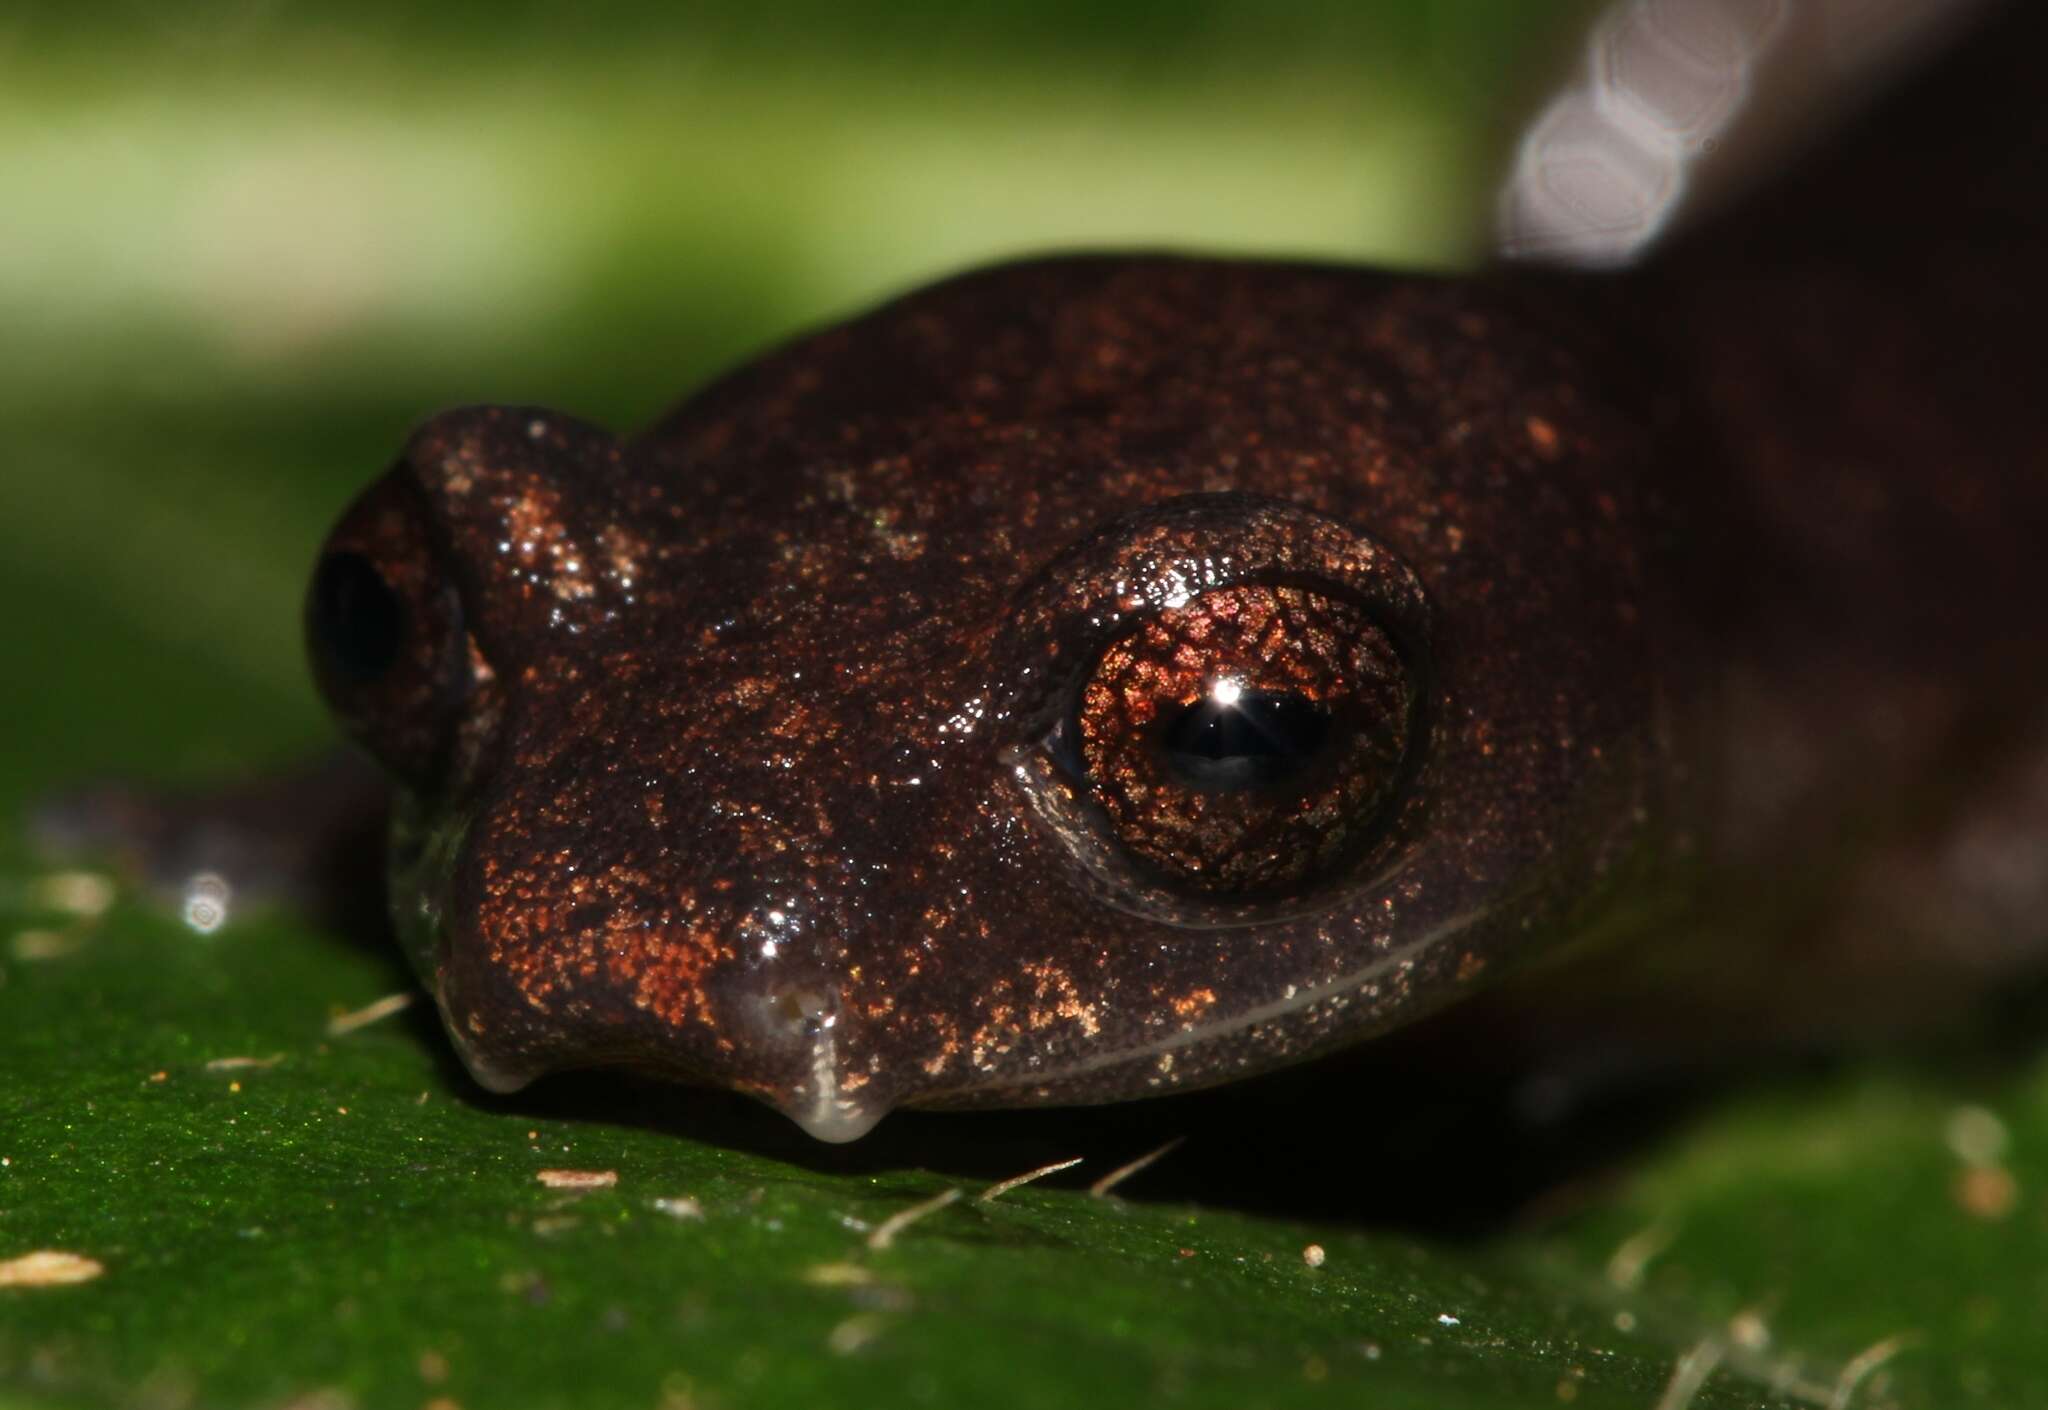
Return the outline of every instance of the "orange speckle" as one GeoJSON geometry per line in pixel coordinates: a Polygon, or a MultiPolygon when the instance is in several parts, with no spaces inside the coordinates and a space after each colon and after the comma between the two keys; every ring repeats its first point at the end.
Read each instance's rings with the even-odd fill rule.
{"type": "Polygon", "coordinates": [[[1970,1165],[1959,1173],[1952,1187],[1953,1198],[1960,1209],[1976,1218],[1994,1220],[2007,1218],[2017,1206],[2019,1197],[2018,1182],[2008,1168],[1994,1164],[1970,1165]]]}

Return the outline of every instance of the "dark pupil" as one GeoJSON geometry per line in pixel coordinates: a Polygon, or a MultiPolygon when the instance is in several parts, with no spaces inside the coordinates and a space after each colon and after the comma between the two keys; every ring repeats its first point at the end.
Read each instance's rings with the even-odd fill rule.
{"type": "Polygon", "coordinates": [[[399,658],[403,628],[403,605],[367,556],[353,552],[340,552],[328,555],[317,568],[311,596],[311,632],[336,670],[360,685],[379,680],[399,658]]]}
{"type": "Polygon", "coordinates": [[[1220,791],[1252,789],[1271,785],[1294,774],[1319,754],[1328,732],[1330,715],[1316,703],[1298,694],[1245,691],[1229,704],[1208,697],[1187,706],[1167,721],[1160,741],[1170,769],[1200,789],[1220,791]]]}

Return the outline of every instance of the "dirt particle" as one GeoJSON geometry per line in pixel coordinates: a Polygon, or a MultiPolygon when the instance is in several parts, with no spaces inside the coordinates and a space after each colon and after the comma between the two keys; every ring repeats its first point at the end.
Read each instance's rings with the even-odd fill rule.
{"type": "Polygon", "coordinates": [[[519,1297],[530,1306],[541,1307],[549,1305],[552,1300],[552,1288],[543,1276],[534,1270],[509,1272],[501,1275],[498,1285],[500,1291],[510,1296],[519,1297]]]}
{"type": "Polygon", "coordinates": [[[356,1402],[343,1390],[333,1387],[320,1387],[308,1391],[285,1403],[281,1410],[355,1410],[356,1402]]]}
{"type": "Polygon", "coordinates": [[[101,1263],[85,1255],[59,1250],[40,1250],[0,1262],[0,1287],[48,1287],[83,1283],[100,1277],[106,1271],[101,1263]]]}
{"type": "Polygon", "coordinates": [[[1944,1127],[1944,1139],[1952,1154],[1959,1160],[1972,1165],[1994,1165],[2002,1160],[2010,1144],[2010,1136],[2005,1123],[1997,1114],[1982,1106],[1964,1105],[1952,1111],[1944,1127]]]}
{"type": "Polygon", "coordinates": [[[1327,1256],[1326,1251],[1323,1246],[1318,1243],[1310,1243],[1303,1247],[1301,1255],[1303,1263],[1311,1269],[1320,1268],[1325,1264],[1327,1256]]]}
{"type": "Polygon", "coordinates": [[[618,1172],[614,1170],[543,1169],[535,1173],[537,1181],[549,1189],[584,1191],[614,1187],[618,1182],[618,1172]]]}
{"type": "Polygon", "coordinates": [[[2018,1205],[2019,1184],[2010,1170],[2001,1164],[1969,1165],[1958,1173],[1952,1185],[1952,1198],[1964,1213],[1980,1219],[1995,1220],[2008,1217],[2018,1205]]]}
{"type": "Polygon", "coordinates": [[[75,952],[84,945],[83,933],[74,928],[66,930],[32,929],[20,931],[13,936],[11,943],[12,953],[16,959],[27,962],[61,959],[75,952]]]}
{"type": "Polygon", "coordinates": [[[873,1341],[883,1328],[883,1319],[876,1314],[862,1313],[847,1318],[836,1325],[827,1336],[826,1343],[828,1349],[835,1354],[843,1356],[856,1353],[873,1341]]]}
{"type": "Polygon", "coordinates": [[[1760,1311],[1753,1308],[1740,1310],[1728,1323],[1728,1338],[1734,1346],[1748,1352],[1759,1353],[1767,1350],[1771,1342],[1771,1332],[1760,1311]]]}
{"type": "Polygon", "coordinates": [[[70,870],[51,873],[42,877],[35,889],[35,899],[43,906],[88,919],[97,917],[110,908],[116,897],[116,887],[109,877],[93,872],[70,870]]]}

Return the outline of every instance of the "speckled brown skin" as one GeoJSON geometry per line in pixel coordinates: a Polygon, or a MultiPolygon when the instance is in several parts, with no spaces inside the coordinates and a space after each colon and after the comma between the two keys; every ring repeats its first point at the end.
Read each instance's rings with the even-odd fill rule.
{"type": "Polygon", "coordinates": [[[1811,1005],[1814,985],[1968,970],[1970,986],[2017,969],[2038,933],[1959,966],[1896,917],[1917,902],[2027,909],[2047,896],[2048,778],[1964,767],[1991,737],[2044,760],[2041,631],[2015,603],[2048,601],[2038,409],[2015,371],[2039,310],[2039,195],[1980,211],[1954,163],[1877,136],[1820,171],[1804,211],[1714,227],[1640,273],[1604,281],[1509,273],[1451,280],[1307,266],[1099,256],[1016,264],[951,280],[762,359],[625,443],[553,412],[484,407],[431,420],[335,542],[380,562],[419,622],[392,684],[325,680],[343,716],[401,777],[393,898],[402,933],[472,1072],[501,1089],[561,1067],[620,1064],[755,1093],[828,1140],[857,1137],[892,1107],[1107,1101],[1228,1080],[1403,1025],[1523,962],[1608,932],[1742,938],[1673,948],[1707,1026],[1743,1011],[1706,993],[1781,957],[1778,1006],[1811,1005]],[[1331,636],[1313,651],[1285,632],[1232,646],[1232,671],[1349,693],[1383,742],[1328,765],[1322,813],[1274,822],[1255,797],[1235,820],[1166,787],[1119,731],[1187,699],[1213,626],[1175,614],[1278,610],[1331,636]],[[1937,246],[1842,227],[1875,188],[1946,172],[1953,227],[1937,246]],[[1990,807],[2035,851],[1989,882],[1964,844],[1990,807]],[[1229,871],[1229,829],[1272,825],[1306,849],[1229,871]],[[1841,831],[1906,869],[1836,866],[1841,831]],[[434,581],[454,585],[462,631],[444,632],[434,581]],[[1958,806],[1907,807],[1943,779],[1958,806]],[[1785,885],[1799,843],[1826,861],[1785,885]]]}
{"type": "Polygon", "coordinates": [[[551,1068],[617,1061],[756,1091],[825,1136],[855,1135],[894,1105],[1100,1100],[1225,1079],[1387,1027],[1446,1001],[1534,934],[1551,934],[1660,846],[1668,780],[1648,516],[1633,468],[1651,460],[1641,408],[1598,399],[1581,334],[1481,285],[1351,271],[1150,259],[1075,259],[1009,267],[945,284],[755,365],[626,446],[549,413],[487,409],[438,417],[406,449],[393,480],[418,493],[489,680],[476,694],[493,720],[411,791],[401,850],[423,852],[399,910],[461,1050],[488,1083],[511,1086],[551,1068]],[[1118,839],[1046,747],[1104,649],[1161,612],[1164,598],[1282,581],[1344,593],[1401,645],[1416,710],[1406,767],[1361,841],[1285,896],[1182,895],[1166,877],[1118,872],[1118,839]]]}

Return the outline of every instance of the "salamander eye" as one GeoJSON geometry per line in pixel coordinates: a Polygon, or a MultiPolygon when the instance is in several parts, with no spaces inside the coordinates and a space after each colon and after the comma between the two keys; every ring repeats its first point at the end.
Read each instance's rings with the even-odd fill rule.
{"type": "Polygon", "coordinates": [[[452,735],[458,712],[474,681],[458,593],[430,538],[423,501],[399,471],[378,481],[351,505],[329,537],[314,571],[305,606],[306,641],[316,683],[343,728],[398,776],[424,784],[435,771],[452,735]]]}
{"type": "Polygon", "coordinates": [[[397,664],[405,641],[408,618],[404,603],[382,575],[373,559],[355,550],[338,550],[324,555],[316,570],[307,601],[307,631],[313,648],[336,675],[358,686],[372,686],[397,664]]]}
{"type": "Polygon", "coordinates": [[[1210,590],[1159,612],[1104,650],[1088,672],[1073,722],[1071,764],[1122,850],[1140,869],[1179,891],[1227,899],[1298,893],[1356,856],[1373,835],[1401,779],[1413,729],[1416,694],[1398,648],[1364,607],[1332,591],[1253,584],[1210,590]]]}

